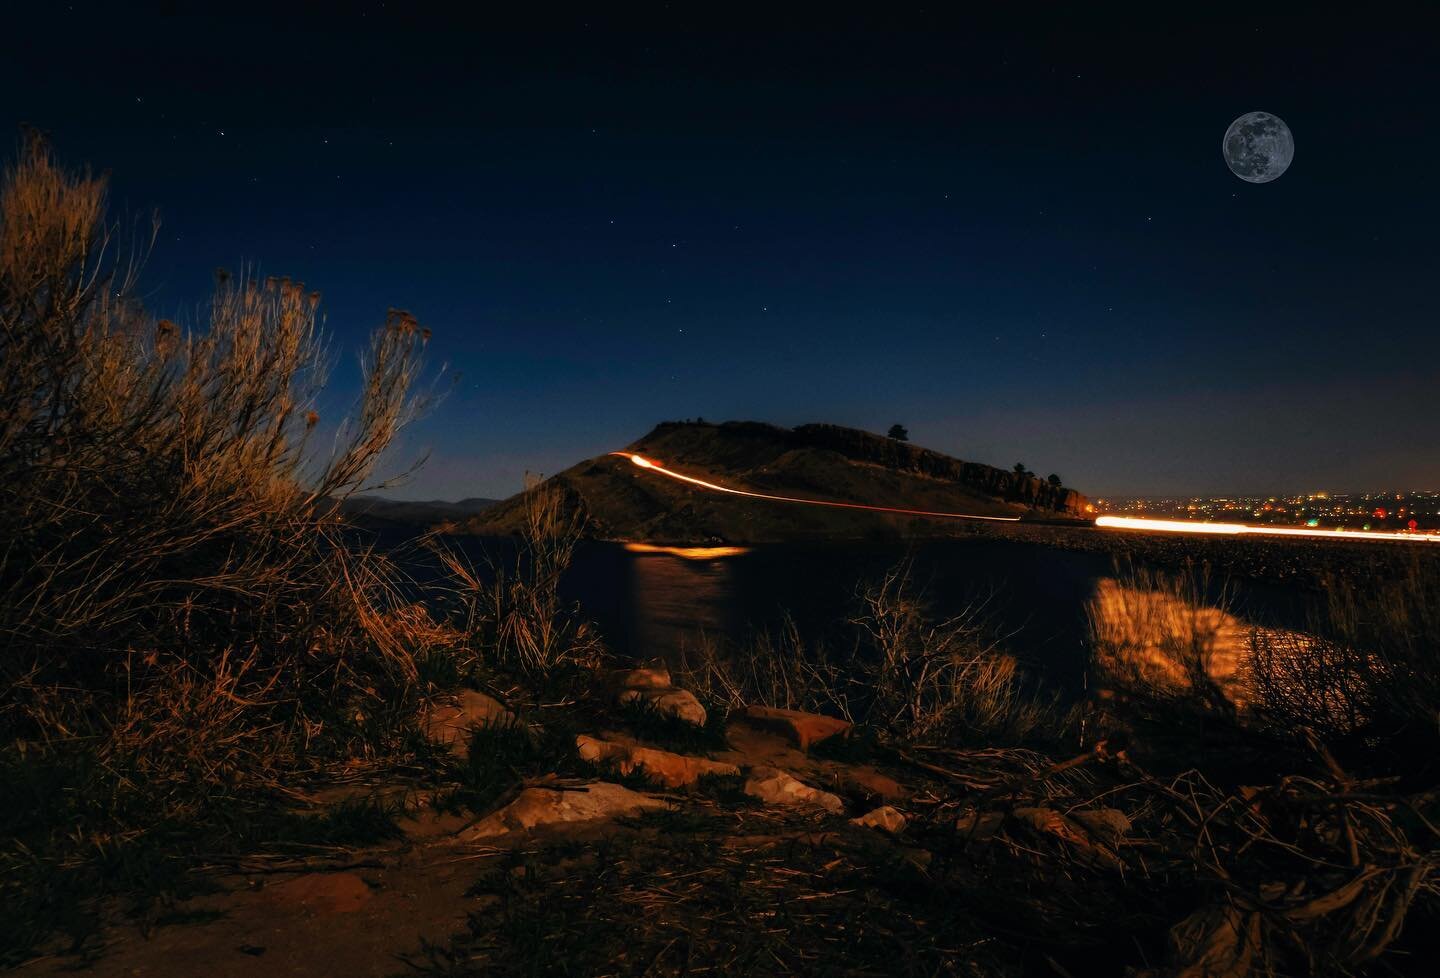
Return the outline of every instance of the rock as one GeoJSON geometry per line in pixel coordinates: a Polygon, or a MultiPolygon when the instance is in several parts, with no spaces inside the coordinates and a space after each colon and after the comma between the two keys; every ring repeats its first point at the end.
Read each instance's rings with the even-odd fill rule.
{"type": "Polygon", "coordinates": [[[265,900],[295,911],[302,911],[312,914],[345,913],[357,911],[370,900],[373,892],[360,876],[353,873],[314,873],[296,876],[265,887],[262,893],[265,900]]]}
{"type": "Polygon", "coordinates": [[[463,759],[468,755],[471,734],[474,729],[495,726],[510,726],[518,723],[516,717],[498,701],[488,695],[472,690],[463,690],[456,698],[456,702],[433,704],[423,722],[423,729],[427,738],[439,744],[448,746],[455,755],[463,759]]]}
{"type": "Polygon", "coordinates": [[[807,785],[781,770],[774,768],[758,768],[753,770],[743,787],[744,793],[769,805],[792,806],[815,806],[837,814],[844,812],[844,803],[835,795],[807,785]]]}
{"type": "Polygon", "coordinates": [[[687,690],[671,687],[633,687],[622,690],[616,701],[623,705],[637,701],[647,703],[661,714],[674,717],[693,726],[704,727],[708,718],[704,707],[694,695],[687,690]]]}
{"type": "Polygon", "coordinates": [[[616,701],[621,705],[637,702],[647,703],[661,714],[674,717],[695,726],[704,726],[708,718],[704,707],[692,693],[674,686],[668,668],[662,664],[611,673],[609,683],[617,690],[616,701]]]}
{"type": "Polygon", "coordinates": [[[738,777],[741,773],[739,767],[734,764],[672,753],[652,748],[636,747],[631,750],[631,759],[646,775],[656,779],[668,787],[676,787],[693,784],[705,776],[729,776],[738,777]]]}
{"type": "MultiPolygon", "coordinates": [[[[1265,954],[1262,939],[1263,919],[1259,912],[1244,912],[1230,904],[1205,906],[1174,926],[1168,935],[1170,966],[1163,973],[1181,978],[1240,978],[1252,974],[1251,964],[1256,956],[1265,954]]],[[[1161,972],[1143,972],[1140,974],[1157,974],[1161,972]]]]}
{"type": "Polygon", "coordinates": [[[975,812],[958,818],[955,826],[957,835],[963,840],[985,841],[994,837],[1004,825],[1005,815],[1000,812],[975,812]]]}
{"type": "Polygon", "coordinates": [[[853,726],[850,722],[836,718],[801,711],[759,706],[746,707],[743,716],[744,720],[752,725],[781,732],[796,744],[802,751],[835,736],[848,733],[853,726]]]}
{"type": "Polygon", "coordinates": [[[600,820],[669,807],[667,802],[617,785],[602,782],[571,789],[532,787],[524,789],[514,801],[479,821],[461,836],[466,840],[487,838],[515,831],[529,830],[539,826],[600,820]]]}
{"type": "MultiPolygon", "coordinates": [[[[734,719],[727,723],[725,729],[725,741],[728,751],[722,756],[736,763],[744,770],[762,767],[776,767],[791,771],[809,770],[816,766],[810,757],[797,749],[789,739],[776,731],[763,729],[741,721],[737,712],[734,719]]],[[[829,790],[836,790],[828,782],[819,785],[829,790]]]]}
{"type": "Polygon", "coordinates": [[[1010,815],[1015,821],[1036,831],[1052,835],[1080,846],[1087,846],[1092,842],[1084,828],[1060,812],[1047,807],[1021,807],[1013,810],[1010,815]]]}
{"type": "Polygon", "coordinates": [[[850,820],[853,825],[877,829],[893,835],[898,834],[905,828],[907,819],[899,810],[887,805],[875,809],[857,818],[850,820]]]}
{"type": "Polygon", "coordinates": [[[669,689],[674,687],[668,668],[664,664],[622,671],[614,675],[614,680],[619,689],[669,689]]]}
{"type": "Polygon", "coordinates": [[[877,798],[888,802],[907,798],[909,793],[894,779],[869,767],[859,766],[846,767],[836,778],[844,791],[867,798],[877,798]]]}
{"type": "Polygon", "coordinates": [[[1109,808],[1097,809],[1071,812],[1069,817],[1083,826],[1093,837],[1102,842],[1113,845],[1130,832],[1131,826],[1129,818],[1121,811],[1109,808]]]}
{"type": "Polygon", "coordinates": [[[934,854],[926,849],[914,847],[905,847],[900,850],[901,856],[904,861],[922,873],[927,872],[934,858],[934,854]]]}
{"type": "Polygon", "coordinates": [[[736,765],[640,746],[621,743],[583,734],[576,737],[577,751],[580,757],[590,763],[612,762],[622,773],[628,774],[637,769],[650,778],[672,788],[693,784],[705,775],[738,776],[740,772],[736,765]]]}
{"type": "Polygon", "coordinates": [[[1098,865],[1117,870],[1123,868],[1120,860],[1101,840],[1093,837],[1083,824],[1053,809],[1042,807],[1023,807],[1014,809],[1010,814],[1013,820],[1037,833],[1051,836],[1063,840],[1073,846],[1082,857],[1098,865]]]}

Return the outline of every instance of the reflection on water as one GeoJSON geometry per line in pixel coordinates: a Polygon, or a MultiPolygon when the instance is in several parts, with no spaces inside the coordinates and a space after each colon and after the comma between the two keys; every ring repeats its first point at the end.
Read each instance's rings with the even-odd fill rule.
{"type": "MultiPolygon", "coordinates": [[[[633,647],[652,651],[653,655],[672,660],[683,650],[694,646],[702,634],[729,635],[737,630],[734,571],[734,564],[721,554],[703,560],[691,554],[674,555],[671,548],[637,551],[625,548],[642,555],[631,561],[630,626],[633,647]]],[[[720,550],[741,548],[683,548],[720,550]]]]}
{"type": "MultiPolygon", "coordinates": [[[[853,646],[857,587],[878,579],[902,561],[910,561],[910,579],[924,595],[932,619],[941,621],[983,602],[992,634],[1048,687],[1076,697],[1088,689],[1116,689],[1127,680],[1183,691],[1202,675],[1238,706],[1257,702],[1256,688],[1270,695],[1296,685],[1304,671],[1325,665],[1314,638],[1303,631],[1321,606],[1299,589],[1250,583],[1228,586],[1134,570],[1118,574],[1113,560],[1104,554],[972,538],[901,545],[890,543],[783,544],[748,547],[679,547],[591,542],[582,544],[561,584],[562,598],[578,603],[584,616],[597,624],[607,646],[618,654],[677,664],[705,640],[746,644],[759,634],[790,626],[807,647],[824,645],[836,651],[853,646]],[[1249,677],[1253,644],[1267,652],[1265,676],[1249,677]]],[[[514,560],[515,541],[457,537],[452,542],[485,579],[493,560],[506,567],[514,560]]],[[[445,579],[435,561],[412,549],[403,558],[419,585],[445,579]]],[[[1323,699],[1310,708],[1322,714],[1339,708],[1323,699]]],[[[387,542],[391,549],[404,545],[405,537],[387,542]]]]}
{"type": "Polygon", "coordinates": [[[1288,649],[1293,654],[1303,654],[1313,639],[1302,632],[1247,622],[1222,607],[1207,602],[1185,583],[1159,576],[1141,575],[1138,580],[1123,582],[1110,577],[1098,581],[1088,607],[1095,678],[1101,691],[1120,685],[1171,692],[1191,692],[1206,681],[1239,709],[1245,709],[1253,699],[1252,650],[1257,640],[1288,649]]]}
{"type": "MultiPolygon", "coordinates": [[[[1214,610],[1190,615],[1179,601],[1126,592],[1108,555],[974,538],[907,545],[858,543],[765,545],[746,548],[677,548],[592,542],[581,545],[561,587],[565,599],[579,602],[583,613],[597,623],[608,646],[619,654],[677,663],[684,649],[694,649],[702,637],[739,643],[792,619],[807,645],[821,642],[840,650],[854,641],[847,620],[854,616],[857,586],[877,579],[902,560],[912,560],[911,580],[926,595],[935,619],[947,619],[984,598],[994,632],[1005,637],[1004,646],[1026,663],[1043,669],[1046,683],[1078,694],[1086,684],[1089,635],[1096,620],[1110,630],[1113,645],[1141,650],[1157,648],[1154,635],[1190,631],[1212,632],[1206,659],[1217,676],[1235,675],[1238,644],[1254,625],[1299,627],[1309,615],[1292,591],[1248,585],[1232,589],[1229,604],[1202,589],[1194,604],[1214,610]]],[[[506,561],[511,542],[456,538],[480,568],[487,552],[506,561]]]]}
{"type": "Polygon", "coordinates": [[[691,560],[711,560],[728,557],[740,556],[748,553],[750,548],[735,546],[715,546],[695,547],[665,546],[631,542],[623,545],[626,552],[652,554],[663,554],[691,560]]]}

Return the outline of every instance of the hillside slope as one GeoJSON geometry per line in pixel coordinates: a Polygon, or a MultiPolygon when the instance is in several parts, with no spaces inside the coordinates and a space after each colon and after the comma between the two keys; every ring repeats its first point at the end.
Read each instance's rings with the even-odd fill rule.
{"type": "MultiPolygon", "coordinates": [[[[1001,516],[1058,517],[1081,515],[1088,503],[1081,494],[989,466],[968,462],[861,431],[829,425],[807,425],[792,430],[753,422],[667,422],[626,448],[682,473],[736,488],[782,495],[912,509],[1001,516]]],[[[740,497],[693,487],[636,466],[622,456],[606,455],[580,463],[546,480],[586,515],[589,534],[606,539],[667,543],[758,542],[803,539],[945,535],[957,531],[958,521],[807,506],[740,497]]],[[[460,524],[463,532],[504,535],[518,530],[523,497],[515,496],[460,524]]]]}

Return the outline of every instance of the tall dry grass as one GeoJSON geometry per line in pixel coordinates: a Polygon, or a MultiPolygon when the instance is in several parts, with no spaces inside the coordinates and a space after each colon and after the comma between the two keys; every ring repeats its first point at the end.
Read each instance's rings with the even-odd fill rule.
{"type": "Polygon", "coordinates": [[[392,438],[425,405],[416,388],[428,335],[409,314],[392,310],[367,347],[359,401],[327,450],[315,444],[321,426],[314,402],[325,378],[318,295],[289,280],[219,276],[204,327],[192,331],[147,313],[134,290],[144,248],[107,217],[105,180],[61,166],[44,142],[30,137],[0,181],[0,766],[7,788],[0,867],[7,891],[31,870],[84,864],[248,794],[285,790],[284,781],[333,757],[375,758],[405,740],[403,714],[414,707],[418,647],[444,640],[443,630],[397,597],[391,570],[378,555],[357,548],[339,521],[334,500],[367,485],[392,438]]]}
{"type": "Polygon", "coordinates": [[[957,741],[1014,744],[1058,734],[1066,723],[1054,701],[1026,687],[1017,658],[1007,653],[988,620],[986,599],[976,599],[959,613],[939,621],[932,615],[924,595],[913,583],[910,564],[906,561],[859,591],[860,612],[850,623],[857,628],[864,682],[873,691],[867,712],[870,722],[895,732],[906,740],[925,742],[957,741]]]}
{"type": "Polygon", "coordinates": [[[709,700],[734,708],[754,704],[821,712],[864,723],[900,742],[939,744],[956,742],[1013,745],[1063,736],[1070,719],[1054,700],[1030,688],[1015,657],[1007,653],[988,618],[985,599],[977,599],[955,616],[936,618],[924,593],[913,582],[907,560],[859,588],[845,655],[838,654],[822,643],[806,643],[793,621],[786,619],[778,630],[763,632],[737,648],[725,648],[715,642],[703,642],[687,656],[681,671],[687,684],[709,700]]]}
{"type": "Polygon", "coordinates": [[[448,591],[457,610],[457,624],[472,650],[481,651],[491,665],[528,680],[545,680],[574,667],[594,664],[602,652],[601,639],[574,603],[561,596],[560,582],[571,565],[586,522],[582,509],[566,500],[563,489],[528,473],[521,501],[523,519],[513,555],[487,557],[488,567],[478,568],[459,551],[434,537],[432,544],[448,579],[448,591]]]}
{"type": "Polygon", "coordinates": [[[1258,635],[1252,649],[1258,714],[1277,729],[1308,728],[1350,762],[1389,768],[1433,780],[1440,772],[1440,562],[1431,555],[1419,551],[1377,559],[1376,565],[1324,580],[1325,606],[1314,616],[1303,643],[1285,635],[1258,635]]]}
{"type": "Polygon", "coordinates": [[[822,641],[808,641],[793,618],[786,614],[776,628],[760,630],[747,641],[732,644],[721,641],[712,635],[702,634],[694,644],[682,647],[677,672],[682,683],[713,705],[729,710],[741,710],[750,704],[834,715],[853,722],[859,707],[851,702],[861,691],[854,677],[822,641]]]}

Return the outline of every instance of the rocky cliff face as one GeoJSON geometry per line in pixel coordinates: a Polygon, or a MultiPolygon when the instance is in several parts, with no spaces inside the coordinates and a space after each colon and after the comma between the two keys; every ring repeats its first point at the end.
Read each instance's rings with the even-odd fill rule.
{"type": "MultiPolygon", "coordinates": [[[[680,472],[736,488],[777,495],[916,510],[990,516],[1059,517],[1083,515],[1087,501],[1080,494],[990,466],[965,461],[858,430],[819,424],[790,429],[754,422],[664,422],[626,449],[680,472]]],[[[757,542],[777,540],[935,536],[967,531],[976,524],[961,521],[790,504],[707,491],[636,467],[623,457],[605,455],[581,463],[547,480],[571,506],[583,512],[589,532],[603,538],[657,542],[757,542]]],[[[522,515],[521,496],[500,503],[462,526],[467,532],[505,535],[518,529],[522,515]]]]}

